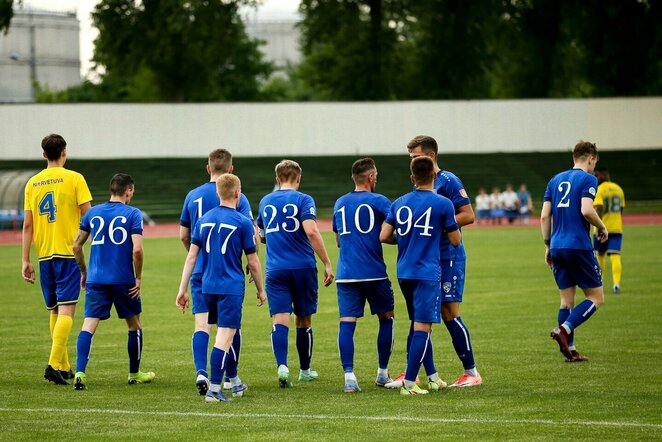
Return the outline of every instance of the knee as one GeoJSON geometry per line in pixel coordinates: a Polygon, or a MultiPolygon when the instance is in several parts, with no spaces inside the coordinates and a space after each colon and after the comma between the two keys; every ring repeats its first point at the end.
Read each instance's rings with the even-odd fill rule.
{"type": "Polygon", "coordinates": [[[296,328],[310,328],[312,324],[312,317],[313,316],[310,315],[301,317],[296,316],[295,322],[296,328]]]}
{"type": "Polygon", "coordinates": [[[379,320],[381,321],[384,320],[388,320],[393,318],[394,316],[394,312],[392,311],[390,311],[385,313],[379,314],[377,315],[379,320]]]}

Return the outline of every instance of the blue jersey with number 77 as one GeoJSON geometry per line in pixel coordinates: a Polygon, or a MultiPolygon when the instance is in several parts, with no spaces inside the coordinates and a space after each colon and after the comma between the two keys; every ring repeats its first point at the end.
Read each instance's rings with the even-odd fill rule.
{"type": "Polygon", "coordinates": [[[548,184],[544,196],[544,201],[550,201],[552,211],[552,231],[550,245],[550,249],[564,249],[589,250],[593,249],[589,234],[590,225],[581,212],[581,200],[585,197],[594,200],[597,189],[597,178],[581,169],[573,169],[559,173],[553,177],[548,184]]]}

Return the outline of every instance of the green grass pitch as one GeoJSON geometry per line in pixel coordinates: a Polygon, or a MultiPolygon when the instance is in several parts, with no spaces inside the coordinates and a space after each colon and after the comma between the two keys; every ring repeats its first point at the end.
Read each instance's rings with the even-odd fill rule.
{"type": "MultiPolygon", "coordinates": [[[[337,350],[337,306],[334,286],[320,290],[318,314],[314,318],[315,343],[313,365],[321,379],[286,390],[277,387],[275,363],[270,344],[270,321],[267,308],[255,307],[253,285],[245,297],[240,375],[250,388],[244,397],[227,404],[206,404],[196,391],[190,345],[193,322],[190,312],[183,316],[173,305],[185,252],[177,239],[146,239],[142,321],[145,335],[142,368],[158,373],[154,384],[127,386],[126,325],[114,317],[102,323],[95,336],[88,371],[88,391],[48,384],[42,377],[49,350],[48,321],[39,287],[26,285],[20,277],[20,246],[0,246],[1,302],[0,348],[2,373],[0,380],[0,439],[99,440],[113,438],[144,440],[248,439],[253,440],[443,440],[460,438],[469,440],[662,439],[662,229],[658,226],[629,226],[626,231],[623,256],[623,293],[617,297],[608,290],[604,307],[577,332],[578,349],[591,357],[587,364],[566,364],[548,334],[556,320],[558,297],[550,270],[545,266],[539,230],[533,227],[464,229],[469,258],[462,316],[471,332],[477,363],[485,384],[474,388],[448,390],[424,397],[401,397],[397,391],[377,388],[373,383],[376,372],[376,318],[364,317],[357,326],[355,368],[363,394],[342,394],[343,377],[337,350]]],[[[395,278],[395,247],[385,246],[387,262],[396,294],[396,342],[390,365],[393,374],[405,367],[406,312],[395,278]]],[[[462,373],[445,327],[436,325],[433,335],[436,365],[445,380],[452,382],[462,373]]],[[[69,343],[71,362],[75,363],[75,341],[83,319],[81,302],[69,343]]],[[[289,361],[294,372],[299,365],[291,331],[289,361]]],[[[332,234],[323,234],[334,262],[337,254],[332,234]]]]}

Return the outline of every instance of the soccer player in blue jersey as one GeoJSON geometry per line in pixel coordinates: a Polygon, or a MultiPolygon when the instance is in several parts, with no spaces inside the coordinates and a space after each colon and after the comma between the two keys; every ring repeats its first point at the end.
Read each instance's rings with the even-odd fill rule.
{"type": "Polygon", "coordinates": [[[178,307],[184,312],[188,304],[188,285],[200,252],[203,261],[202,288],[207,304],[208,322],[218,325],[215,343],[210,356],[210,385],[205,397],[206,402],[224,402],[229,400],[220,389],[226,371],[234,371],[235,375],[231,379],[233,396],[242,396],[247,387],[237,376],[237,355],[232,350],[232,344],[236,333],[241,327],[242,310],[245,288],[245,279],[242,266],[242,253],[247,254],[248,268],[257,288],[258,307],[262,305],[266,299],[262,279],[261,266],[257,256],[253,221],[236,210],[241,194],[241,184],[239,178],[231,174],[223,174],[217,179],[216,186],[220,201],[220,205],[204,214],[195,225],[192,233],[190,249],[185,262],[177,298],[178,307]]]}
{"type": "Polygon", "coordinates": [[[35,271],[30,259],[30,247],[34,241],[40,272],[39,276],[42,292],[50,318],[51,349],[48,364],[44,373],[44,379],[59,385],[69,385],[66,380],[74,377],[69,361],[67,349],[68,339],[73,323],[73,318],[80,291],[80,273],[76,264],[72,248],[81,218],[91,206],[92,197],[84,178],[81,174],[64,168],[67,158],[66,142],[61,135],[51,134],[42,139],[43,156],[47,161],[47,168],[30,178],[25,187],[24,210],[24,219],[22,235],[22,276],[27,283],[34,284],[35,278],[35,271]]]}
{"type": "Polygon", "coordinates": [[[299,381],[312,381],[318,377],[318,373],[310,368],[313,346],[312,315],[317,312],[318,290],[317,270],[315,252],[324,265],[324,285],[328,286],[333,282],[334,276],[331,264],[316,222],[316,208],[312,197],[298,191],[302,172],[299,164],[291,160],[283,160],[275,166],[278,189],[262,198],[257,219],[261,240],[266,243],[266,290],[269,302],[269,309],[273,325],[271,339],[278,369],[279,385],[283,388],[292,387],[289,370],[287,363],[290,314],[295,313],[296,343],[300,365],[299,381]]]}
{"type": "Polygon", "coordinates": [[[560,308],[558,314],[558,327],[551,331],[551,336],[559,345],[560,350],[568,362],[581,362],[589,359],[578,353],[574,345],[574,330],[590,318],[603,303],[604,299],[601,271],[593,251],[589,230],[591,224],[597,228],[597,237],[600,242],[605,242],[608,237],[608,231],[593,206],[598,186],[597,178],[592,175],[598,159],[597,145],[580,140],[573,149],[574,168],[553,176],[546,189],[541,214],[541,227],[543,240],[545,244],[545,261],[551,268],[560,293],[560,308]],[[575,306],[576,286],[581,287],[587,299],[575,306]]]}
{"type": "Polygon", "coordinates": [[[109,319],[111,306],[114,305],[119,318],[125,319],[128,327],[129,384],[150,383],[155,377],[154,372],[143,372],[139,371],[143,344],[143,333],[140,319],[141,307],[141,284],[143,261],[143,248],[142,243],[143,223],[141,211],[128,205],[134,193],[134,182],[130,175],[119,173],[113,176],[110,183],[111,198],[108,202],[91,208],[83,218],[73,247],[76,261],[81,273],[81,286],[86,291],[85,317],[81,331],[78,336],[76,370],[74,385],[75,390],[84,390],[87,384],[86,369],[89,359],[93,336],[101,320],[109,319]],[[89,273],[86,267],[83,246],[90,236],[92,237],[90,252],[89,273]]]}
{"type": "Polygon", "coordinates": [[[345,378],[344,393],[361,392],[356,376],[353,371],[354,361],[354,334],[358,317],[363,317],[366,299],[370,305],[371,313],[379,317],[379,330],[377,338],[378,366],[376,385],[381,386],[392,381],[388,375],[388,366],[393,344],[393,319],[394,299],[393,292],[386,270],[381,243],[379,239],[381,227],[389,212],[391,203],[385,196],[374,193],[377,181],[377,170],[374,160],[369,157],[355,161],[352,167],[352,179],[355,184],[355,190],[339,198],[335,203],[332,223],[339,251],[336,280],[340,320],[338,338],[338,346],[345,378]]]}
{"type": "MultiPolygon", "coordinates": [[[[191,231],[198,219],[210,210],[218,206],[220,202],[216,188],[216,182],[222,174],[233,172],[232,157],[231,153],[225,149],[216,149],[209,154],[206,169],[210,177],[210,181],[190,191],[186,196],[180,219],[180,239],[187,251],[190,249],[191,231]]],[[[207,303],[202,293],[202,260],[198,259],[196,263],[190,281],[192,304],[192,310],[195,320],[195,327],[192,339],[192,351],[196,374],[196,386],[200,395],[205,395],[208,387],[207,359],[210,329],[208,322],[208,308],[207,303]]],[[[238,211],[253,220],[250,204],[245,195],[241,194],[237,207],[238,211]]],[[[239,360],[241,344],[241,329],[235,335],[232,347],[233,352],[239,360]]],[[[227,377],[236,377],[236,373],[230,371],[227,377]]]]}
{"type": "MultiPolygon", "coordinates": [[[[457,246],[450,244],[448,240],[442,238],[441,251],[442,298],[442,319],[451,337],[455,351],[463,366],[464,372],[451,387],[465,387],[479,385],[483,382],[476,366],[473,353],[473,348],[468,329],[460,315],[460,307],[463,297],[465,279],[466,255],[462,242],[457,246]]],[[[437,193],[449,199],[454,206],[457,223],[460,228],[474,222],[475,217],[468,194],[459,178],[449,171],[440,169],[437,163],[438,147],[436,140],[429,136],[417,136],[408,143],[407,148],[411,158],[426,156],[432,159],[434,164],[435,179],[434,186],[437,193]]],[[[429,357],[423,362],[428,374],[435,371],[433,362],[429,357]]],[[[411,339],[411,327],[408,343],[411,339]]]]}
{"type": "MultiPolygon", "coordinates": [[[[441,318],[441,291],[442,269],[440,261],[440,242],[446,241],[455,246],[460,245],[461,235],[455,217],[455,210],[450,200],[437,194],[434,185],[434,162],[429,157],[424,156],[412,160],[410,168],[412,181],[416,187],[414,191],[399,198],[393,203],[380,235],[380,241],[388,243],[398,242],[397,273],[399,284],[405,298],[411,301],[410,318],[413,322],[413,334],[408,353],[408,360],[406,372],[400,391],[402,395],[428,394],[428,390],[421,389],[415,382],[421,365],[427,354],[433,359],[433,351],[430,339],[433,323],[439,323],[441,318]]],[[[438,390],[440,385],[430,379],[430,388],[438,390]]]]}

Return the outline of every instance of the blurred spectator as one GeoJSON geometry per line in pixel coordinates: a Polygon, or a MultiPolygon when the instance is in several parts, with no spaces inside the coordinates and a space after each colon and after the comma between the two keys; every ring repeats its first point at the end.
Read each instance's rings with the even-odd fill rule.
{"type": "Polygon", "coordinates": [[[513,188],[511,184],[506,184],[506,190],[500,195],[503,209],[507,218],[509,223],[512,224],[515,219],[519,214],[518,210],[519,206],[519,199],[513,188]]]}
{"type": "Polygon", "coordinates": [[[499,187],[494,187],[491,194],[489,195],[490,201],[490,215],[492,219],[492,224],[501,224],[503,215],[504,217],[503,204],[499,187]]]}
{"type": "Polygon", "coordinates": [[[529,218],[533,210],[533,204],[531,196],[527,189],[526,184],[522,183],[517,194],[519,201],[519,211],[521,222],[525,224],[528,224],[530,220],[529,218]]]}
{"type": "Polygon", "coordinates": [[[475,198],[475,204],[477,223],[482,224],[487,221],[490,216],[490,196],[486,193],[485,189],[481,187],[478,192],[475,198]]]}

